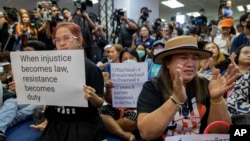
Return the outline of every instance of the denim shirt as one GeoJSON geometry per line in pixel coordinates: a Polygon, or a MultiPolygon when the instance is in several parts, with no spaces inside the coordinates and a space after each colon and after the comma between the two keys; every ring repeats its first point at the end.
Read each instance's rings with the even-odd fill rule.
{"type": "Polygon", "coordinates": [[[247,38],[245,33],[242,33],[240,34],[233,40],[231,48],[230,53],[235,52],[237,49],[238,48],[242,45],[246,44],[249,45],[250,45],[250,43],[247,38]]]}

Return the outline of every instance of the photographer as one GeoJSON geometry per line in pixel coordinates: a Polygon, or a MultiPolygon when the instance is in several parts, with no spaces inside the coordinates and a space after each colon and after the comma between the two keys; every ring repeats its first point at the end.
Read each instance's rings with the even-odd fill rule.
{"type": "Polygon", "coordinates": [[[45,42],[46,42],[46,22],[43,21],[41,14],[38,8],[34,8],[33,10],[33,14],[31,14],[31,25],[35,27],[37,29],[38,35],[38,40],[45,42]]]}
{"type": "Polygon", "coordinates": [[[149,13],[153,12],[147,8],[149,7],[142,7],[140,11],[140,15],[138,20],[137,23],[138,26],[141,27],[145,25],[149,27],[149,21],[147,20],[149,16],[149,13]]]}
{"type": "Polygon", "coordinates": [[[162,23],[161,18],[157,18],[153,24],[152,26],[153,30],[153,35],[152,35],[155,39],[156,40],[161,40],[164,36],[163,37],[162,27],[162,23]]]}
{"type": "Polygon", "coordinates": [[[114,30],[111,36],[114,40],[115,42],[115,38],[118,37],[118,44],[120,44],[124,47],[131,47],[132,43],[132,35],[136,32],[137,28],[137,26],[134,20],[127,18],[127,14],[125,10],[121,9],[117,10],[116,10],[114,14],[114,19],[112,20],[116,20],[116,29],[114,33],[114,30]]]}
{"type": "Polygon", "coordinates": [[[2,44],[1,52],[5,50],[12,51],[13,47],[17,41],[17,38],[15,38],[16,30],[16,23],[18,20],[18,18],[16,10],[14,8],[4,7],[3,6],[4,11],[3,13],[5,21],[3,22],[2,27],[0,30],[0,44],[2,44]]]}
{"type": "Polygon", "coordinates": [[[88,12],[86,11],[87,7],[92,7],[93,5],[92,1],[91,0],[87,0],[83,2],[82,2],[79,0],[78,0],[74,3],[77,9],[76,11],[78,11],[78,14],[74,14],[73,18],[73,22],[80,26],[81,28],[82,34],[85,40],[85,44],[82,46],[84,46],[87,58],[91,58],[91,47],[94,45],[93,38],[92,30],[94,30],[96,26],[95,25],[95,24],[91,19],[89,16],[88,12]]]}
{"type": "Polygon", "coordinates": [[[47,36],[46,44],[49,50],[53,50],[55,47],[53,43],[52,42],[52,34],[54,29],[57,24],[58,23],[63,21],[63,20],[59,15],[59,11],[57,5],[55,5],[55,4],[51,6],[50,11],[52,11],[48,13],[48,18],[46,22],[46,38],[47,36]]]}

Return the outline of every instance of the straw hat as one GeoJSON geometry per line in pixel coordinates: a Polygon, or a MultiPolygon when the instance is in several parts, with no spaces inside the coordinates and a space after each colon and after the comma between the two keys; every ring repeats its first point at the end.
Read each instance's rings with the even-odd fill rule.
{"type": "Polygon", "coordinates": [[[199,59],[206,59],[212,56],[212,52],[204,50],[199,49],[197,43],[197,39],[191,36],[186,36],[186,35],[184,36],[178,36],[171,39],[167,41],[165,45],[165,49],[157,54],[155,55],[153,59],[154,63],[161,64],[163,59],[167,56],[169,55],[183,53],[194,53],[199,55],[199,59]]]}

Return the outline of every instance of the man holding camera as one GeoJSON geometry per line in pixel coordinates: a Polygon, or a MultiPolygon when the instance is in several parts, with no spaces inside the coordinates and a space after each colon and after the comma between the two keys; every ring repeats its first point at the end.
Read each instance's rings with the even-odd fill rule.
{"type": "MultiPolygon", "coordinates": [[[[131,47],[132,43],[132,37],[133,35],[136,31],[138,27],[137,26],[135,21],[131,19],[127,18],[127,14],[125,10],[121,9],[117,12],[119,13],[117,20],[117,28],[119,28],[118,32],[116,28],[117,33],[116,31],[116,33],[112,33],[111,37],[113,38],[118,37],[118,44],[120,44],[124,47],[131,47]]],[[[116,13],[115,15],[117,15],[116,13]]]]}

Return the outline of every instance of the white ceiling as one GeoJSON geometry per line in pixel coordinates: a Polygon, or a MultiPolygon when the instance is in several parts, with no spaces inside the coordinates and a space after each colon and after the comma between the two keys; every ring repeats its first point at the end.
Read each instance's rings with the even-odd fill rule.
{"type": "MultiPolygon", "coordinates": [[[[177,12],[180,12],[184,14],[190,12],[199,11],[199,9],[204,8],[205,10],[205,16],[207,16],[209,20],[216,19],[217,19],[218,11],[220,0],[177,0],[179,1],[185,5],[185,7],[173,9],[159,3],[159,17],[162,18],[166,19],[168,22],[170,19],[170,17],[175,16],[177,12]]],[[[24,8],[33,9],[35,6],[38,0],[0,0],[0,10],[2,10],[2,6],[13,6],[19,8],[24,8]]],[[[250,0],[232,0],[232,7],[234,14],[234,19],[237,20],[239,19],[240,15],[245,14],[242,12],[238,12],[236,6],[250,4],[250,0]]],[[[74,8],[73,2],[72,1],[74,0],[57,0],[59,1],[59,5],[61,4],[65,5],[71,9],[74,8]]],[[[93,8],[89,8],[90,11],[95,11],[97,7],[95,5],[93,8]]],[[[165,0],[159,0],[160,2],[165,0]]]]}
{"type": "MultiPolygon", "coordinates": [[[[220,4],[220,0],[177,0],[180,2],[184,4],[186,6],[180,8],[172,9],[164,5],[160,4],[159,11],[160,17],[166,19],[168,22],[170,19],[170,17],[176,15],[177,12],[180,12],[184,14],[186,13],[198,11],[197,12],[202,8],[205,9],[205,15],[209,20],[213,20],[213,19],[217,20],[218,14],[218,9],[220,4]]],[[[245,13],[243,12],[238,12],[236,6],[250,4],[250,1],[248,0],[232,0],[232,2],[233,16],[235,20],[238,20],[241,15],[245,13]]],[[[165,0],[160,0],[160,2],[163,1],[165,0]]]]}

